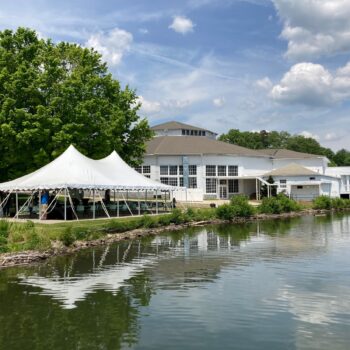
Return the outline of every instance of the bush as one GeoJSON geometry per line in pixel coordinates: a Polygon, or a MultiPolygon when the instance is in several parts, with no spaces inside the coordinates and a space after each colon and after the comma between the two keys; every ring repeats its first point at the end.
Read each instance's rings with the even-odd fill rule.
{"type": "Polygon", "coordinates": [[[71,226],[70,226],[65,229],[60,237],[60,241],[62,241],[65,246],[69,246],[73,244],[73,243],[76,239],[75,235],[74,234],[71,226]]]}
{"type": "Polygon", "coordinates": [[[259,207],[259,211],[260,213],[271,214],[275,214],[286,213],[294,211],[298,211],[302,209],[301,208],[300,204],[284,195],[285,194],[279,194],[275,197],[265,198],[262,201],[261,205],[259,207]]]}
{"type": "Polygon", "coordinates": [[[249,204],[248,199],[246,196],[241,195],[239,196],[235,196],[231,198],[230,202],[230,206],[231,206],[233,211],[233,215],[239,217],[249,217],[255,214],[255,210],[253,206],[249,204]]]}
{"type": "Polygon", "coordinates": [[[183,213],[180,209],[176,208],[171,212],[170,217],[170,223],[173,223],[177,225],[182,223],[186,221],[185,220],[183,213]]]}
{"type": "Polygon", "coordinates": [[[216,214],[219,219],[226,220],[232,220],[234,217],[234,213],[233,206],[229,204],[224,204],[219,206],[216,209],[216,214]]]}
{"type": "Polygon", "coordinates": [[[326,196],[319,196],[313,200],[313,209],[328,209],[328,210],[332,208],[332,201],[330,197],[326,196]]]}
{"type": "Polygon", "coordinates": [[[149,216],[150,215],[143,215],[140,219],[140,223],[139,221],[140,227],[145,228],[152,228],[157,227],[158,223],[157,218],[149,216]]]}

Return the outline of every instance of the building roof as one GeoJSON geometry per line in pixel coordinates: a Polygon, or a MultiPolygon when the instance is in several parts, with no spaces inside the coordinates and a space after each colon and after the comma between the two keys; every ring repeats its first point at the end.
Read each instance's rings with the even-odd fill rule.
{"type": "Polygon", "coordinates": [[[286,166],[279,168],[264,174],[264,177],[269,176],[303,176],[316,175],[320,175],[320,174],[307,168],[295,163],[291,163],[286,166]]]}
{"type": "Polygon", "coordinates": [[[257,151],[265,155],[271,156],[272,157],[276,159],[302,159],[320,157],[325,157],[325,156],[306,153],[298,152],[290,150],[284,149],[261,149],[257,151]]]}
{"type": "Polygon", "coordinates": [[[215,134],[215,133],[209,130],[201,128],[183,123],[175,121],[169,121],[171,122],[167,122],[153,126],[151,129],[156,131],[157,130],[175,130],[182,129],[193,130],[197,130],[208,131],[215,134]]]}
{"type": "Polygon", "coordinates": [[[227,154],[243,156],[268,157],[255,150],[208,138],[204,137],[182,136],[161,136],[154,138],[147,143],[146,155],[182,155],[205,154],[227,154]]]}

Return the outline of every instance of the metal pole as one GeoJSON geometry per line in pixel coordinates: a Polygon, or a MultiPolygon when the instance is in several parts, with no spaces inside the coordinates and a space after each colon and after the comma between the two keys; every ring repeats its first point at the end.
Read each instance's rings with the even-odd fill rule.
{"type": "Polygon", "coordinates": [[[156,190],[156,214],[158,214],[158,190],[156,190]]]}
{"type": "Polygon", "coordinates": [[[140,217],[141,213],[141,208],[140,195],[140,191],[138,191],[138,214],[140,217]]]}
{"type": "Polygon", "coordinates": [[[117,206],[117,217],[121,216],[120,215],[120,211],[119,204],[120,204],[119,199],[119,191],[118,189],[118,193],[117,206]]]}
{"type": "Polygon", "coordinates": [[[16,214],[18,219],[18,208],[19,210],[18,205],[18,192],[16,192],[16,214]]]}
{"type": "Polygon", "coordinates": [[[64,197],[64,219],[66,222],[67,218],[67,188],[65,188],[64,197]]]}
{"type": "Polygon", "coordinates": [[[95,219],[95,189],[93,189],[93,219],[95,219]]]}
{"type": "Polygon", "coordinates": [[[41,220],[41,190],[39,190],[39,201],[38,205],[39,209],[39,220],[41,220]]]}

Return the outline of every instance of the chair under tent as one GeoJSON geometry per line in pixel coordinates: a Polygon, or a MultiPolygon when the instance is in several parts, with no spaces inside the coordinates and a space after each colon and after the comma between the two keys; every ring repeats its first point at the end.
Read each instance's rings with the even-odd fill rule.
{"type": "Polygon", "coordinates": [[[72,144],[64,153],[50,163],[34,172],[14,180],[0,184],[0,190],[4,195],[0,203],[0,208],[5,207],[11,199],[15,202],[15,208],[14,219],[30,215],[38,215],[38,219],[49,218],[55,218],[52,213],[56,213],[57,218],[65,220],[72,219],[106,217],[117,217],[125,215],[140,215],[144,213],[156,214],[172,207],[172,201],[173,191],[181,188],[165,185],[145,177],[132,168],[120,158],[114,150],[109,156],[99,160],[90,159],[79,152],[72,144]],[[51,199],[47,206],[41,206],[41,196],[46,192],[51,192],[51,199]],[[108,198],[105,192],[109,193],[108,198]]]}

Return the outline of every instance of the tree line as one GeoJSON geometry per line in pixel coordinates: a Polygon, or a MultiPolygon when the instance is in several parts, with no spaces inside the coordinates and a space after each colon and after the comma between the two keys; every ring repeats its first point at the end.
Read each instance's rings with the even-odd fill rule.
{"type": "Polygon", "coordinates": [[[315,139],[299,135],[294,135],[284,131],[270,131],[270,132],[263,130],[259,132],[241,131],[237,129],[230,129],[227,134],[222,134],[219,138],[219,140],[230,143],[249,148],[254,149],[281,148],[299,152],[307,153],[326,156],[330,161],[332,166],[350,166],[350,151],[344,149],[334,152],[329,148],[325,148],[315,139]]]}

